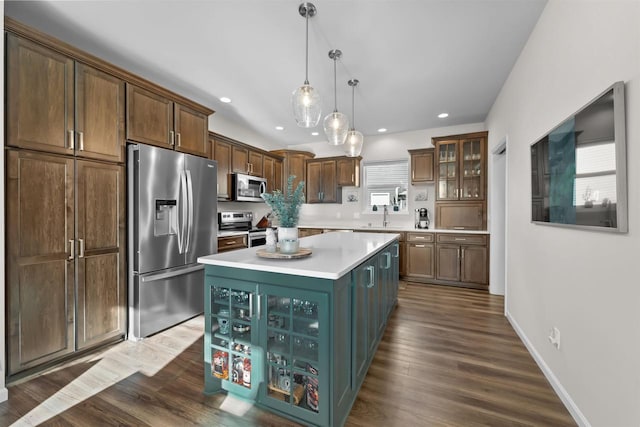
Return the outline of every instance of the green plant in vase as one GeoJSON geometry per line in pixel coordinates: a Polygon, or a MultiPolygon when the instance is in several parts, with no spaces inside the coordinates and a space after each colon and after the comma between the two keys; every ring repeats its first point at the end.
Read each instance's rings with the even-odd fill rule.
{"type": "Polygon", "coordinates": [[[305,199],[304,192],[304,181],[299,182],[294,191],[293,184],[296,175],[290,175],[287,180],[287,185],[284,193],[280,190],[275,190],[271,193],[263,193],[261,196],[272,210],[279,222],[278,233],[278,237],[281,252],[297,252],[298,248],[298,231],[297,227],[300,213],[300,208],[305,199]]]}

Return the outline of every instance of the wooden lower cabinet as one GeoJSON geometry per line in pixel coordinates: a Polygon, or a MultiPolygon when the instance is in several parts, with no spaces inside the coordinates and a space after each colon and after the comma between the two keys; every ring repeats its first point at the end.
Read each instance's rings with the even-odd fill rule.
{"type": "Polygon", "coordinates": [[[436,203],[436,229],[442,229],[467,230],[486,230],[486,202],[448,202],[446,203],[436,203]]]}
{"type": "Polygon", "coordinates": [[[247,235],[237,235],[239,236],[234,236],[218,237],[218,253],[220,253],[232,250],[241,249],[247,248],[247,235]]]}
{"type": "Polygon", "coordinates": [[[425,278],[434,278],[434,243],[425,243],[407,242],[407,253],[406,257],[407,261],[407,276],[425,278]]]}
{"type": "Polygon", "coordinates": [[[488,252],[489,242],[488,235],[466,234],[450,234],[438,233],[437,237],[436,252],[436,279],[449,284],[484,289],[488,289],[488,267],[489,263],[488,252]]]}
{"type": "Polygon", "coordinates": [[[7,266],[8,360],[7,373],[11,376],[62,358],[84,348],[124,336],[126,322],[125,313],[125,262],[124,167],[96,162],[75,160],[71,157],[51,155],[19,150],[7,150],[7,189],[7,266]]]}
{"type": "Polygon", "coordinates": [[[126,293],[125,240],[126,217],[125,212],[125,166],[85,161],[78,161],[76,166],[77,170],[77,228],[76,235],[78,244],[77,263],[77,348],[82,349],[122,335],[126,329],[126,293]]]}

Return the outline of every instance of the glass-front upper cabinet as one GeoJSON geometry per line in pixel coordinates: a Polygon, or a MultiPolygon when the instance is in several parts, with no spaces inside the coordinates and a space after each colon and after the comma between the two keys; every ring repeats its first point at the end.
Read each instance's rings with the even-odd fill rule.
{"type": "Polygon", "coordinates": [[[266,305],[266,330],[264,346],[266,353],[263,403],[282,410],[314,423],[321,424],[328,419],[328,394],[327,385],[328,365],[326,360],[328,315],[327,311],[328,303],[326,294],[301,291],[287,292],[280,287],[261,286],[261,292],[266,305]]]}
{"type": "Polygon", "coordinates": [[[436,161],[438,165],[437,170],[438,185],[437,190],[437,200],[457,200],[458,198],[458,148],[458,141],[441,141],[437,143],[436,151],[437,155],[436,161]]]}
{"type": "Polygon", "coordinates": [[[205,356],[205,360],[210,367],[210,371],[206,377],[206,390],[212,392],[221,387],[238,395],[250,398],[256,398],[260,378],[259,353],[252,344],[257,338],[258,324],[256,286],[244,283],[227,280],[212,284],[207,293],[210,317],[206,321],[207,333],[205,356]]]}
{"type": "Polygon", "coordinates": [[[485,186],[486,165],[485,152],[486,142],[484,137],[466,139],[437,141],[436,146],[438,170],[437,179],[437,191],[436,196],[437,200],[484,200],[485,196],[484,190],[485,186]]]}
{"type": "Polygon", "coordinates": [[[473,139],[460,140],[461,146],[461,190],[459,195],[461,200],[483,200],[485,196],[484,191],[485,170],[484,166],[485,162],[485,158],[483,138],[473,138],[473,139]]]}

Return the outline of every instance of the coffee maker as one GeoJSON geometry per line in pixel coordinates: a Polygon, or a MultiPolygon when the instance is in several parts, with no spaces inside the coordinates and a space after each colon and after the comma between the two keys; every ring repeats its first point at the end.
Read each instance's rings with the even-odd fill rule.
{"type": "Polygon", "coordinates": [[[429,214],[427,209],[425,208],[415,209],[415,228],[420,229],[428,229],[430,221],[429,220],[429,214]]]}

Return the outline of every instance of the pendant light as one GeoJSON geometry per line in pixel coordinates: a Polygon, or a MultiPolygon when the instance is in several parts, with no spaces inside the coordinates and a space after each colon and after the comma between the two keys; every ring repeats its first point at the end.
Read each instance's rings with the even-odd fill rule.
{"type": "Polygon", "coordinates": [[[300,4],[298,11],[300,15],[306,19],[306,36],[305,79],[304,84],[293,92],[291,100],[294,116],[298,126],[305,128],[309,128],[317,126],[321,115],[321,100],[318,91],[309,85],[308,76],[308,26],[309,18],[313,17],[317,12],[316,7],[311,3],[305,2],[300,4]]]}
{"type": "Polygon", "coordinates": [[[343,53],[339,50],[336,49],[329,51],[329,57],[334,61],[334,111],[325,117],[323,122],[324,132],[330,145],[340,145],[344,144],[349,128],[348,118],[345,114],[338,112],[337,105],[337,94],[336,71],[336,63],[343,53]]]}
{"type": "Polygon", "coordinates": [[[355,88],[359,82],[356,78],[348,81],[348,85],[352,87],[352,126],[347,135],[345,143],[345,152],[348,157],[358,157],[361,153],[363,146],[363,134],[355,129],[355,110],[354,106],[355,102],[354,100],[355,96],[355,88]]]}

